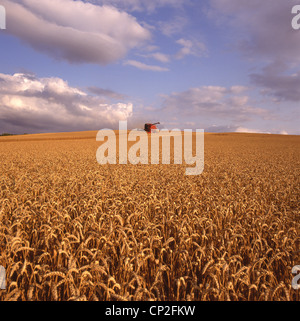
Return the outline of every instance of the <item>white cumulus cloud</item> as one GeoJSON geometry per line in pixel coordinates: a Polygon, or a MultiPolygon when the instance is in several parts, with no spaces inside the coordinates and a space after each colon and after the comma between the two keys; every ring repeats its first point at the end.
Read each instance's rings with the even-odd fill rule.
{"type": "Polygon", "coordinates": [[[7,13],[7,31],[20,39],[38,51],[45,53],[57,59],[67,61],[73,63],[84,63],[107,64],[114,62],[124,57],[128,51],[135,47],[140,45],[151,37],[150,32],[138,23],[136,18],[125,12],[111,6],[101,6],[81,1],[65,0],[45,0],[41,1],[37,0],[4,0],[0,3],[5,6],[7,13]]]}
{"type": "Polygon", "coordinates": [[[71,87],[65,80],[58,78],[38,78],[31,74],[18,73],[13,75],[5,74],[0,73],[0,132],[25,133],[63,131],[92,130],[97,130],[103,128],[115,128],[118,124],[119,120],[128,120],[132,115],[133,111],[133,107],[132,103],[118,102],[113,103],[108,99],[103,96],[99,96],[91,95],[77,88],[71,87]]]}

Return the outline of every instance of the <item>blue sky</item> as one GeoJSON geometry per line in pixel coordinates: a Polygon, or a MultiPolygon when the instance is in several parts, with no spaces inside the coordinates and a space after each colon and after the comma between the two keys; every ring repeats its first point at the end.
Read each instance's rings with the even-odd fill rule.
{"type": "Polygon", "coordinates": [[[300,71],[300,30],[293,30],[291,23],[293,17],[291,10],[297,1],[276,0],[254,1],[236,0],[104,0],[84,1],[62,0],[0,0],[0,4],[6,9],[6,30],[0,30],[0,132],[23,133],[55,132],[87,130],[98,130],[102,128],[118,128],[118,120],[128,120],[129,128],[142,127],[144,122],[160,121],[163,127],[170,129],[198,128],[218,132],[262,132],[280,134],[299,134],[300,71]]]}

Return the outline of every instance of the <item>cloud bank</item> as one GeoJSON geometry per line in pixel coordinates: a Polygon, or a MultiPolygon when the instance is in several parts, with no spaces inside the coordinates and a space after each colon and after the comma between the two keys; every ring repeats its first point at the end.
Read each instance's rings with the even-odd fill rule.
{"type": "Polygon", "coordinates": [[[250,97],[244,93],[248,88],[240,86],[233,86],[229,88],[218,86],[201,86],[203,87],[191,88],[183,92],[175,92],[170,95],[162,96],[164,97],[162,112],[167,113],[172,113],[173,117],[195,119],[193,118],[209,119],[212,121],[220,119],[228,121],[239,122],[249,121],[254,117],[269,117],[269,113],[267,110],[253,106],[249,103],[250,97]]]}
{"type": "MultiPolygon", "coordinates": [[[[118,124],[118,120],[126,120],[132,116],[133,110],[133,104],[121,102],[115,103],[110,103],[109,96],[110,92],[103,90],[101,96],[90,95],[80,89],[69,86],[67,82],[59,78],[38,78],[31,74],[24,74],[20,73],[12,75],[4,74],[0,73],[0,131],[18,134],[24,133],[81,131],[82,130],[98,130],[102,128],[115,128],[118,124]]],[[[97,91],[101,91],[99,87],[97,91]]]]}

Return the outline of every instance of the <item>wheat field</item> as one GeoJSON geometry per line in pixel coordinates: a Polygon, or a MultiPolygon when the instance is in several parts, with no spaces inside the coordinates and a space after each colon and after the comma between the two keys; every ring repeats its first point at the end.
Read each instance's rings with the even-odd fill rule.
{"type": "Polygon", "coordinates": [[[292,288],[292,267],[300,264],[299,239],[300,211],[300,159],[300,136],[265,135],[261,134],[205,134],[205,169],[200,176],[185,176],[185,165],[99,165],[96,160],[96,151],[100,144],[96,139],[96,131],[75,133],[47,134],[0,137],[0,264],[6,269],[7,285],[6,290],[0,290],[0,301],[73,300],[103,301],[164,300],[184,301],[241,300],[269,301],[278,300],[299,301],[299,291],[292,288]]]}

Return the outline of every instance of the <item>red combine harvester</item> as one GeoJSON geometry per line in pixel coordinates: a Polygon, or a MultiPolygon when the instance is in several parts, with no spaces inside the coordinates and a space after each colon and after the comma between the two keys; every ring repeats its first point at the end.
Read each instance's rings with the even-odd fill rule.
{"type": "Polygon", "coordinates": [[[160,124],[160,122],[155,123],[151,124],[153,123],[146,123],[144,126],[144,130],[148,133],[150,134],[152,130],[156,130],[159,129],[155,126],[158,124],[160,124]]]}

